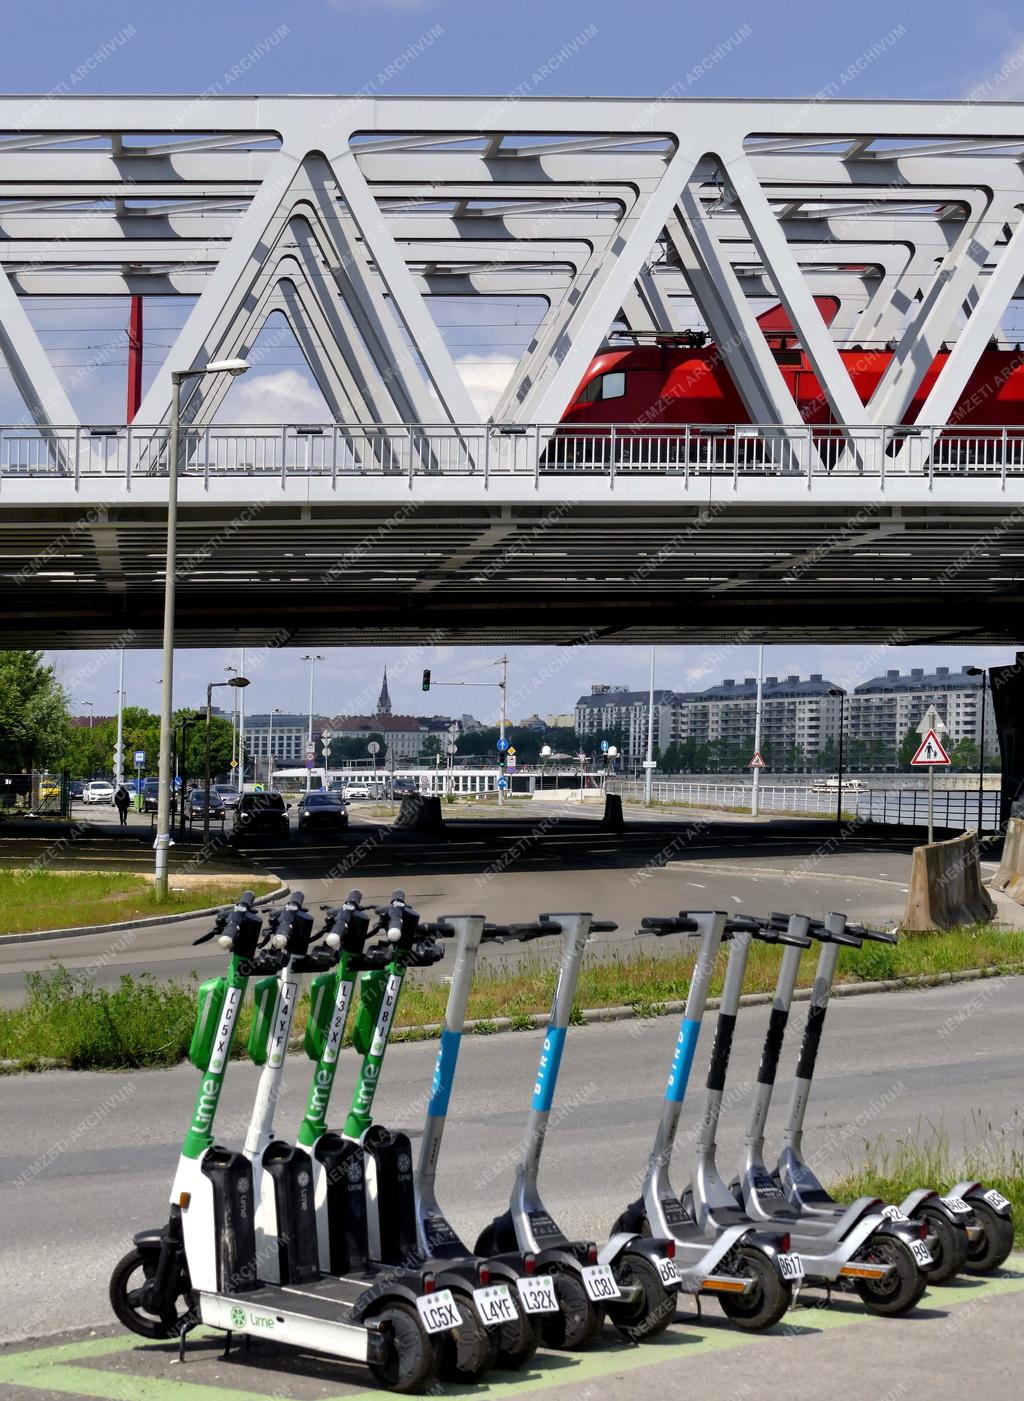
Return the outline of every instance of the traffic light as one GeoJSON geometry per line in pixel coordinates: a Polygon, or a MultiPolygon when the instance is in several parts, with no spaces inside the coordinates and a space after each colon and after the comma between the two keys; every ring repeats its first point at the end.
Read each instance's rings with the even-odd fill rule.
{"type": "Polygon", "coordinates": [[[424,692],[428,692],[430,688],[431,671],[428,669],[424,669],[422,675],[422,689],[424,692]]]}

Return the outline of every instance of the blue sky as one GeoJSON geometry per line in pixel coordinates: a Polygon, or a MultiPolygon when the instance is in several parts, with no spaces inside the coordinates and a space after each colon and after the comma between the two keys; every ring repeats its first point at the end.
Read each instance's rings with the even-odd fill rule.
{"type": "MultiPolygon", "coordinates": [[[[967,0],[862,0],[859,4],[799,6],[777,0],[722,0],[714,6],[677,1],[527,0],[501,7],[476,0],[302,0],[296,3],[179,0],[168,6],[95,0],[86,5],[38,0],[4,7],[5,80],[10,91],[94,93],[347,93],[366,90],[384,95],[453,93],[568,95],[803,97],[824,92],[849,99],[962,97],[987,84],[989,97],[1024,98],[1024,16],[1018,7],[967,0]]],[[[523,698],[512,714],[563,710],[596,679],[645,685],[647,649],[587,648],[567,659],[539,648],[514,649],[510,690],[523,698]],[[531,680],[545,670],[551,677],[541,686],[531,680]]],[[[822,671],[834,679],[858,679],[878,668],[1011,659],[1012,649],[868,649],[786,646],[769,650],[766,666],[771,673],[822,671]]],[[[85,326],[73,309],[54,304],[35,320],[66,377],[124,324],[120,308],[98,309],[85,326]]],[[[366,702],[385,657],[380,649],[328,650],[320,708],[338,712],[366,702]]],[[[662,649],[658,683],[680,687],[754,672],[754,648],[725,653],[713,646],[662,649]]],[[[420,711],[419,668],[430,664],[437,675],[460,673],[493,657],[492,651],[471,648],[393,657],[395,709],[420,711]]],[[[305,705],[306,673],[293,654],[264,657],[249,694],[251,708],[305,705]]],[[[113,707],[117,668],[106,657],[68,653],[56,656],[74,697],[93,700],[98,713],[113,707]]],[[[310,414],[309,387],[298,360],[287,347],[235,389],[254,402],[276,389],[310,414]]],[[[176,697],[190,704],[235,655],[211,651],[180,654],[176,697]]],[[[123,372],[115,362],[106,375],[90,376],[89,399],[79,411],[105,422],[123,397],[123,372]]],[[[156,706],[157,655],[138,652],[129,663],[129,701],[156,706]]],[[[182,312],[166,306],[147,308],[147,337],[153,360],[169,343],[182,312]]],[[[436,692],[438,707],[484,711],[486,691],[436,692]]],[[[0,375],[0,418],[15,409],[0,375]]]]}

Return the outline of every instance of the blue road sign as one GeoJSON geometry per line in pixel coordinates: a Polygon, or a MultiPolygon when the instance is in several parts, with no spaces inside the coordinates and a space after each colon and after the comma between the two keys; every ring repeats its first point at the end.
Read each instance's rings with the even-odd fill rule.
{"type": "Polygon", "coordinates": [[[602,740],[600,743],[600,748],[602,753],[607,753],[610,746],[608,740],[602,740]]]}
{"type": "Polygon", "coordinates": [[[499,753],[505,753],[510,747],[508,739],[501,738],[496,742],[496,747],[499,753]]]}
{"type": "Polygon", "coordinates": [[[503,791],[508,788],[508,779],[504,776],[500,776],[497,781],[497,786],[499,790],[503,791]]]}

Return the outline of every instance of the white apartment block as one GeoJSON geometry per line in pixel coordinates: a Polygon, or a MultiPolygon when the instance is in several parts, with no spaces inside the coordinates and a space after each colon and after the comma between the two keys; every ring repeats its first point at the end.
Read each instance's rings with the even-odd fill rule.
{"type": "MultiPolygon", "coordinates": [[[[971,738],[980,744],[982,708],[981,703],[982,677],[969,675],[965,669],[952,673],[948,667],[937,667],[934,672],[925,672],[923,668],[914,668],[907,674],[891,670],[856,687],[849,701],[849,732],[857,738],[882,740],[896,752],[908,729],[917,727],[929,705],[933,705],[948,728],[948,743],[954,746],[961,738],[971,738]]],[[[998,747],[991,690],[985,686],[985,754],[994,753],[998,747]]]]}

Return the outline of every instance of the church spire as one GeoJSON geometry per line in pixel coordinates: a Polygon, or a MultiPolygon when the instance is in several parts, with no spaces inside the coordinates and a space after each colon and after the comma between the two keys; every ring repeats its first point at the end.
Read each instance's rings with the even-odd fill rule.
{"type": "Polygon", "coordinates": [[[391,703],[388,686],[386,665],[383,674],[382,686],[378,700],[376,714],[380,716],[390,716],[392,713],[391,703]]]}

